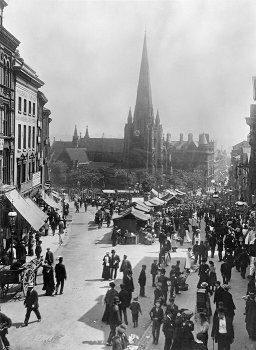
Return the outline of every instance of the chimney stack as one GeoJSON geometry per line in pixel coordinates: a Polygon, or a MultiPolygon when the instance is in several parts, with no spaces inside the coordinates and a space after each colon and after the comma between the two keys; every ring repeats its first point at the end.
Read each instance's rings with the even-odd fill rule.
{"type": "Polygon", "coordinates": [[[188,135],[188,143],[192,143],[193,141],[193,135],[194,134],[190,133],[188,135]]]}

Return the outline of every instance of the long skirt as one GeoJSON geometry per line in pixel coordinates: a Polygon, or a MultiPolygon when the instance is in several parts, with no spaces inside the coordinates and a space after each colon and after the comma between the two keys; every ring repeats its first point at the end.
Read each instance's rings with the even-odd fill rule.
{"type": "Polygon", "coordinates": [[[110,271],[110,267],[108,266],[103,266],[102,278],[105,280],[109,280],[111,278],[110,271]]]}

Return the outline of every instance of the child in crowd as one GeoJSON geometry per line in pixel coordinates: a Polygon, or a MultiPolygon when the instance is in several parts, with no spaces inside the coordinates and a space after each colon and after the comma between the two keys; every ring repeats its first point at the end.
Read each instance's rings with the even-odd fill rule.
{"type": "Polygon", "coordinates": [[[141,307],[138,301],[138,297],[134,297],[132,302],[130,306],[131,311],[132,315],[132,320],[134,324],[134,328],[137,327],[138,327],[138,320],[139,314],[140,312],[142,316],[142,314],[141,307]]]}

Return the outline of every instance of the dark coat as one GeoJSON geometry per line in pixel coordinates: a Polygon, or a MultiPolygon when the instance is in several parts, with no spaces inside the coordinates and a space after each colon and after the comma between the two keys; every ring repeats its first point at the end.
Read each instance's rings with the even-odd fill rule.
{"type": "Polygon", "coordinates": [[[246,316],[245,320],[246,324],[246,329],[250,338],[256,340],[256,304],[255,300],[248,299],[246,303],[246,316]]]}
{"type": "Polygon", "coordinates": [[[123,280],[123,284],[125,285],[125,290],[126,290],[131,293],[132,292],[134,291],[134,286],[133,279],[131,276],[130,278],[127,276],[125,276],[123,280]]]}
{"type": "Polygon", "coordinates": [[[24,303],[25,307],[28,308],[32,308],[32,304],[34,309],[39,307],[38,299],[38,295],[37,291],[33,289],[32,291],[28,290],[27,293],[24,303]]]}
{"type": "Polygon", "coordinates": [[[111,255],[110,260],[110,267],[113,268],[119,268],[120,258],[116,253],[115,255],[111,255]]]}
{"type": "Polygon", "coordinates": [[[247,252],[242,252],[239,257],[238,259],[240,267],[246,267],[250,264],[250,260],[248,255],[247,252]]]}
{"type": "Polygon", "coordinates": [[[152,263],[151,265],[151,269],[150,273],[153,275],[157,275],[158,271],[158,265],[156,263],[152,263]]]}
{"type": "Polygon", "coordinates": [[[114,297],[117,297],[118,296],[118,292],[113,288],[112,288],[108,290],[105,296],[104,300],[107,305],[112,305],[114,297]]]}
{"type": "Polygon", "coordinates": [[[110,325],[116,325],[116,326],[120,324],[121,324],[120,314],[118,305],[114,305],[116,304],[109,306],[109,316],[108,321],[110,325]]]}
{"type": "MultiPolygon", "coordinates": [[[[226,318],[226,323],[227,333],[229,340],[229,341],[231,344],[234,338],[234,331],[232,321],[232,319],[227,316],[225,316],[226,318]]],[[[213,318],[213,324],[212,328],[211,337],[213,337],[214,338],[216,343],[218,342],[219,320],[218,314],[217,316],[213,318]]]]}
{"type": "Polygon", "coordinates": [[[120,350],[127,349],[127,347],[129,343],[129,341],[126,335],[124,334],[120,335],[118,334],[112,338],[112,350],[120,350]]]}
{"type": "Polygon", "coordinates": [[[55,272],[56,278],[57,280],[66,279],[67,277],[65,266],[64,264],[59,262],[60,263],[56,264],[55,268],[55,272]]]}
{"type": "Polygon", "coordinates": [[[46,260],[48,264],[52,265],[54,262],[54,256],[52,252],[51,251],[47,251],[45,257],[45,262],[46,260]]]}
{"type": "Polygon", "coordinates": [[[171,317],[167,316],[164,319],[162,329],[165,336],[166,337],[173,337],[174,331],[175,326],[174,321],[171,317]]]}
{"type": "Polygon", "coordinates": [[[217,306],[219,302],[224,300],[222,298],[222,294],[224,290],[221,286],[215,289],[214,298],[214,304],[215,302],[217,306]]]}
{"type": "Polygon", "coordinates": [[[157,319],[156,321],[160,323],[160,325],[164,317],[164,313],[162,308],[161,307],[157,310],[155,306],[151,309],[150,314],[150,316],[152,320],[156,318],[157,319]]]}
{"type": "Polygon", "coordinates": [[[122,309],[127,308],[130,304],[130,296],[126,289],[122,290],[121,290],[118,295],[121,302],[119,305],[119,308],[122,309]]]}
{"type": "Polygon", "coordinates": [[[130,261],[126,259],[127,260],[123,260],[121,264],[120,271],[120,272],[127,273],[128,271],[132,271],[132,267],[130,261]]]}
{"type": "Polygon", "coordinates": [[[234,311],[236,308],[235,304],[234,304],[232,295],[227,291],[224,290],[222,294],[222,299],[224,306],[224,307],[227,311],[227,314],[231,316],[233,316],[235,314],[234,311]]]}
{"type": "Polygon", "coordinates": [[[225,276],[228,275],[228,274],[230,270],[227,263],[225,262],[221,264],[220,270],[221,274],[225,276]]]}
{"type": "Polygon", "coordinates": [[[146,284],[146,274],[145,270],[142,269],[139,276],[138,282],[141,286],[145,286],[146,284]]]}

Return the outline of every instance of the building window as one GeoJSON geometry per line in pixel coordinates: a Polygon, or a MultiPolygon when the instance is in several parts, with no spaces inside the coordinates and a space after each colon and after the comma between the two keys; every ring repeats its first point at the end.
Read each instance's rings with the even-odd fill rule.
{"type": "Polygon", "coordinates": [[[29,126],[28,129],[28,148],[31,148],[31,126],[29,126]]]}
{"type": "Polygon", "coordinates": [[[35,112],[35,103],[33,103],[33,115],[34,117],[36,113],[35,112]]]}
{"type": "Polygon", "coordinates": [[[18,149],[21,149],[21,124],[18,124],[18,149]]]}
{"type": "Polygon", "coordinates": [[[28,100],[24,99],[24,108],[23,113],[26,114],[27,114],[27,101],[28,100]]]}
{"type": "Polygon", "coordinates": [[[33,127],[32,136],[32,148],[35,148],[35,127],[33,127]]]}
{"type": "Polygon", "coordinates": [[[31,101],[29,101],[29,105],[28,114],[31,115],[31,101]]]}
{"type": "Polygon", "coordinates": [[[23,149],[26,149],[26,125],[24,125],[23,128],[23,149]]]}
{"type": "Polygon", "coordinates": [[[22,111],[22,99],[20,96],[18,99],[18,113],[21,113],[22,111]]]}

